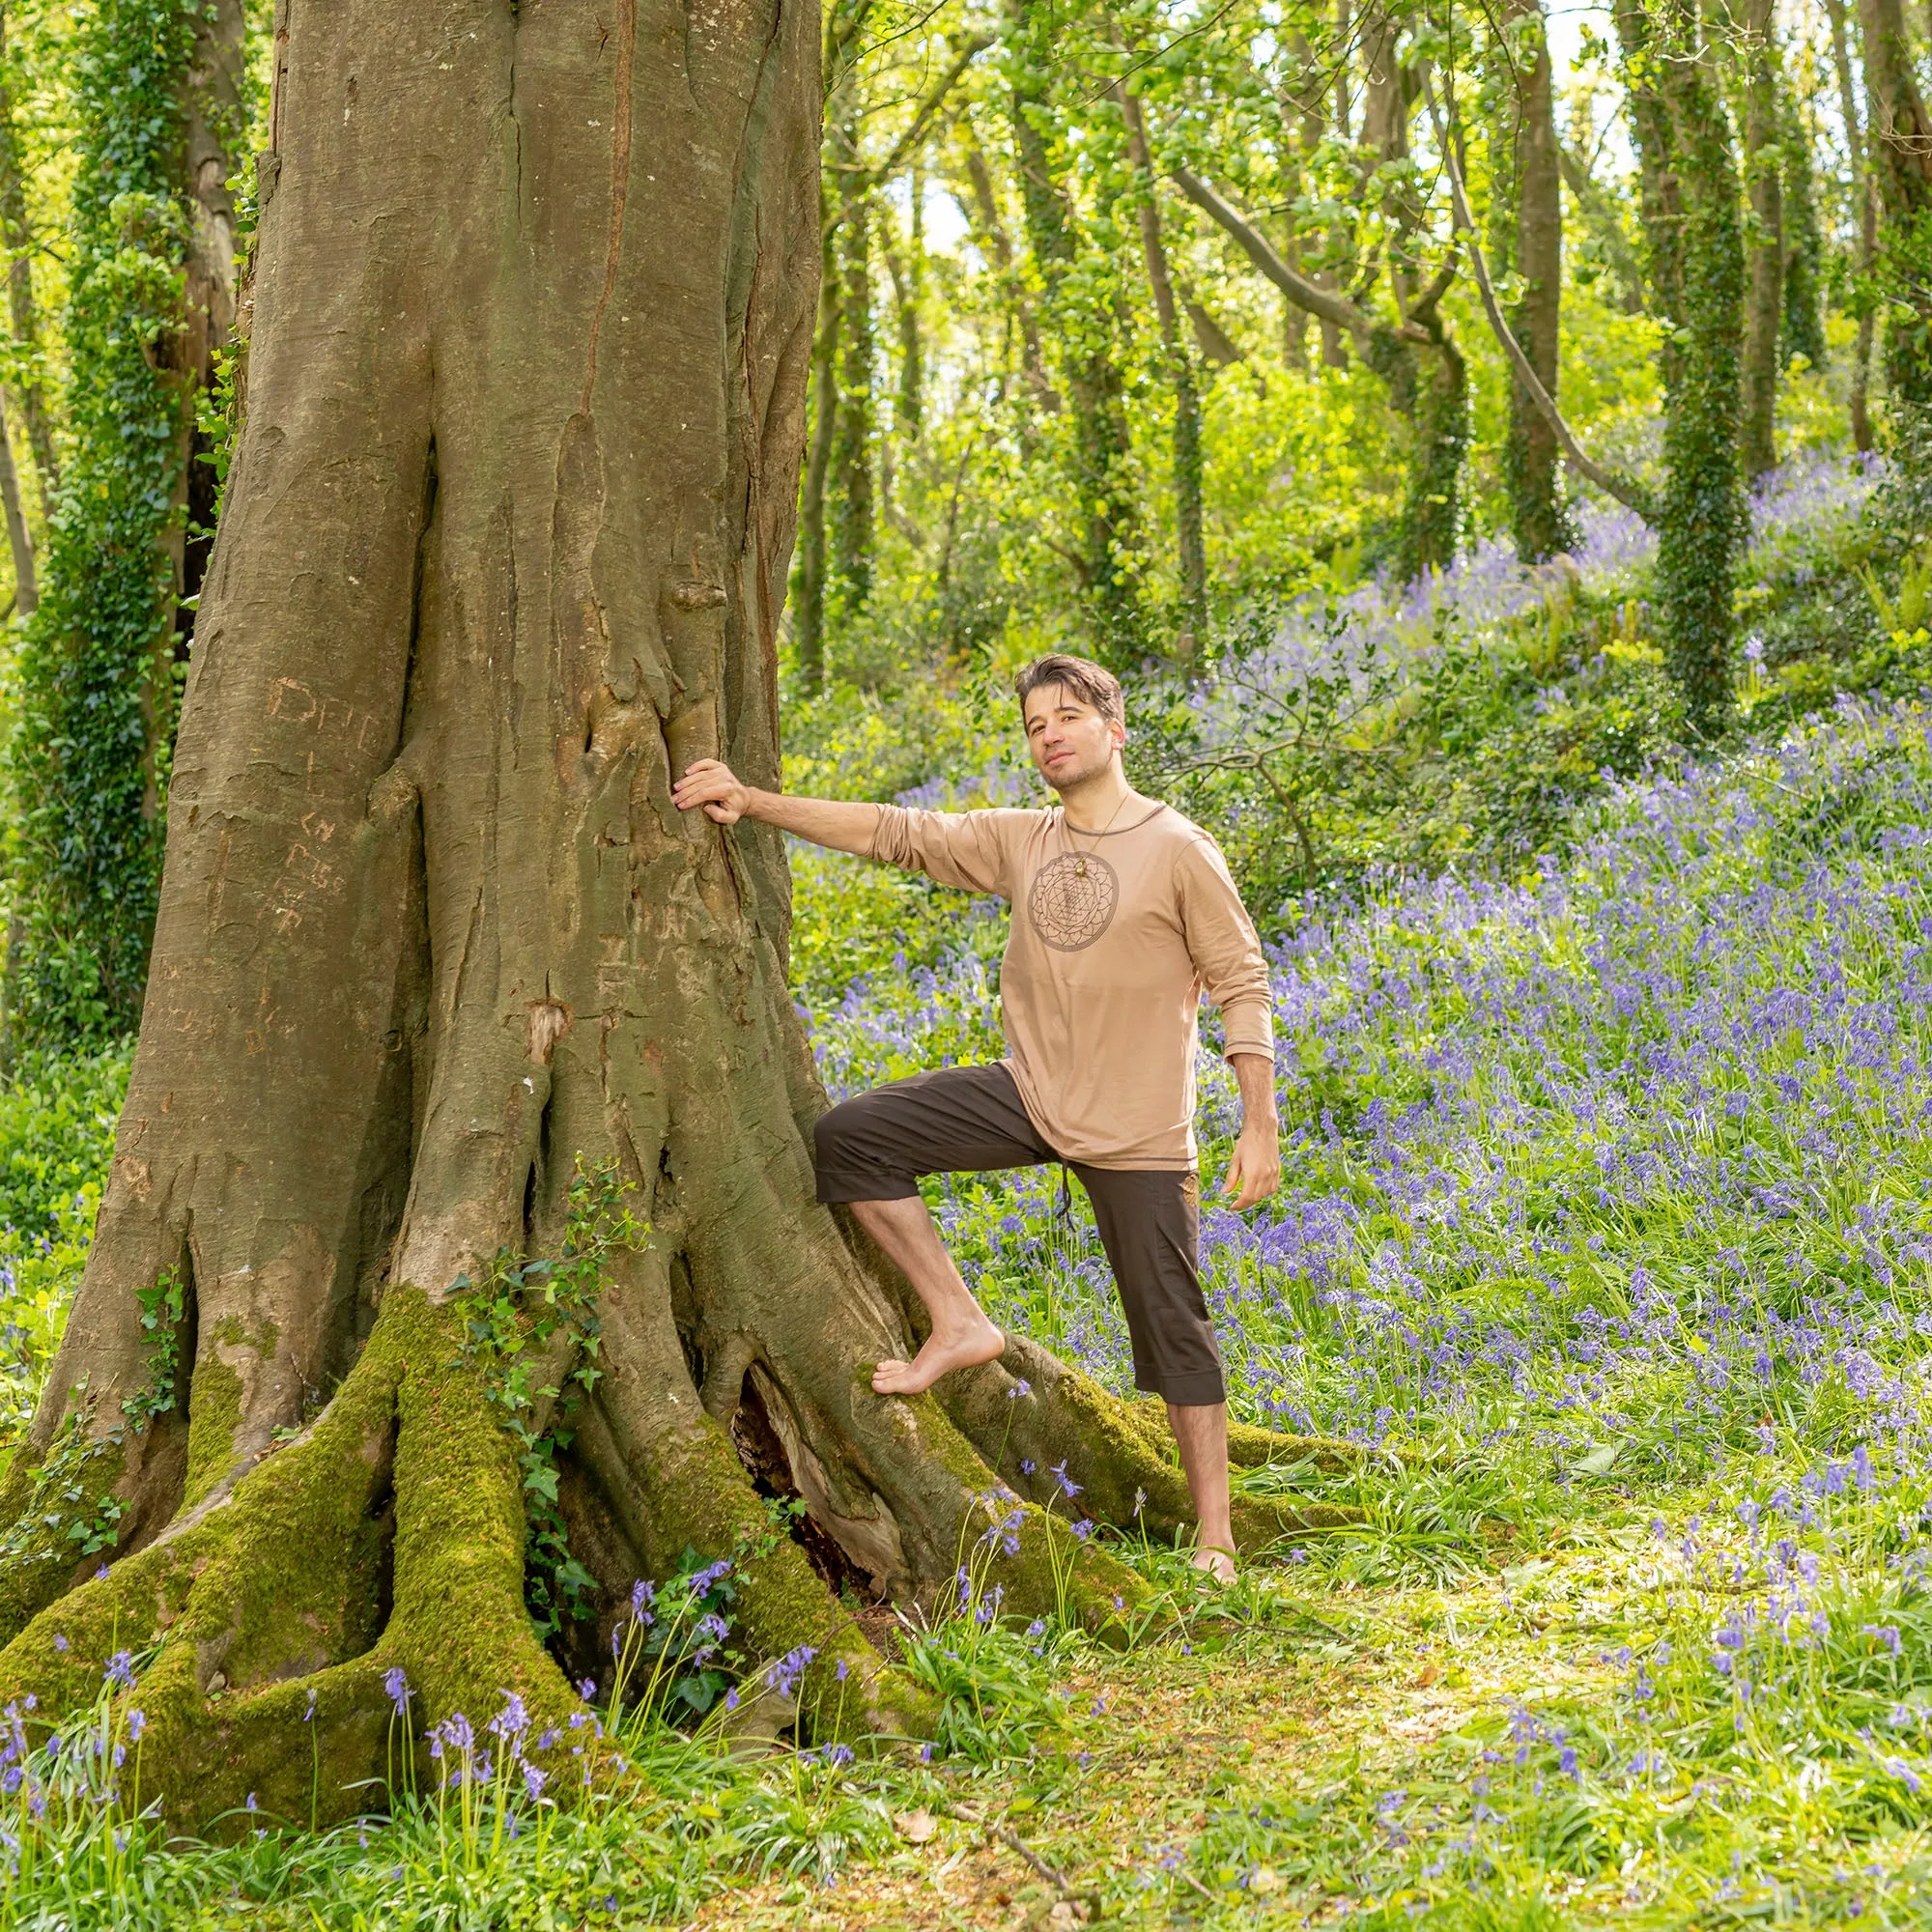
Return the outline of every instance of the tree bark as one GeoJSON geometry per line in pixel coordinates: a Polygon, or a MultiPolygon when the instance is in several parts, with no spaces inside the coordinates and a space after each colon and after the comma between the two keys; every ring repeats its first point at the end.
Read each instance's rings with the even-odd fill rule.
{"type": "Polygon", "coordinates": [[[1052,21],[1037,0],[1019,0],[1014,14],[1010,115],[1028,239],[1060,337],[1060,365],[1072,417],[1069,479],[1080,524],[1079,575],[1098,656],[1120,667],[1134,665],[1145,649],[1140,563],[1140,517],[1128,471],[1129,442],[1117,317],[1110,288],[1082,286],[1096,277],[1075,277],[1081,243],[1047,135],[1055,123],[1047,78],[1056,67],[1052,21]]]}
{"type": "MultiPolygon", "coordinates": [[[[1507,185],[1492,230],[1507,245],[1502,264],[1521,276],[1522,294],[1508,313],[1509,325],[1548,398],[1557,398],[1560,356],[1562,264],[1562,183],[1553,116],[1552,73],[1541,0],[1506,0],[1502,97],[1492,189],[1507,185]]],[[[1562,490],[1561,453],[1554,431],[1519,376],[1513,376],[1504,464],[1517,553],[1525,562],[1539,562],[1573,546],[1576,534],[1562,490]]]]}
{"type": "Polygon", "coordinates": [[[1665,395],[1663,450],[1667,480],[1659,503],[1659,583],[1665,660],[1693,725],[1707,729],[1724,718],[1731,696],[1734,581],[1747,528],[1738,474],[1745,255],[1739,218],[1740,188],[1725,114],[1712,72],[1713,63],[1692,0],[1620,0],[1615,20],[1631,71],[1632,123],[1637,153],[1649,277],[1664,320],[1673,327],[1661,354],[1665,395]]]}
{"type": "Polygon", "coordinates": [[[1850,47],[1845,0],[1824,0],[1832,36],[1833,64],[1859,213],[1859,291],[1856,305],[1857,332],[1851,376],[1849,406],[1855,447],[1862,453],[1875,446],[1868,402],[1875,318],[1872,285],[1876,268],[1878,191],[1868,154],[1850,47]]]}
{"type": "Polygon", "coordinates": [[[1118,89],[1139,197],[1137,212],[1144,263],[1156,312],[1163,353],[1175,393],[1173,454],[1183,642],[1177,643],[1183,654],[1206,639],[1208,622],[1200,402],[1193,362],[1183,338],[1161,230],[1156,184],[1140,100],[1130,86],[1118,89]]]}
{"type": "Polygon", "coordinates": [[[32,262],[35,244],[26,208],[25,182],[14,117],[6,8],[0,4],[0,236],[8,254],[8,297],[13,337],[32,373],[16,385],[17,402],[39,481],[43,511],[50,508],[59,478],[51,420],[39,372],[42,350],[38,310],[33,288],[32,262]]]}
{"type": "Polygon", "coordinates": [[[1918,412],[1932,410],[1932,122],[1919,90],[1915,55],[1900,0],[1859,0],[1868,110],[1869,157],[1883,213],[1878,268],[1888,310],[1886,368],[1893,407],[1918,412]]]}
{"type": "MultiPolygon", "coordinates": [[[[751,5],[696,33],[672,0],[442,0],[416,10],[347,0],[327,17],[284,5],[273,153],[255,258],[248,403],[189,668],[153,975],[97,1237],[42,1408],[0,1491],[0,1700],[36,1694],[43,1718],[94,1700],[112,1650],[144,1656],[145,1762],[172,1819],[199,1821],[242,1803],[329,1819],[362,1808],[384,1771],[385,1670],[408,1673],[416,1724],[519,1693],[541,1730],[582,1710],[525,1613],[526,1506],[487,1363],[466,1347],[477,1280],[507,1296],[505,1259],[564,1251],[576,1161],[616,1174],[648,1235],[617,1240],[598,1264],[599,1378],[557,1453],[561,1515],[599,1601],[560,1647],[571,1661],[603,1649],[632,1575],[668,1573],[687,1547],[737,1566],[740,1639],[755,1657],[813,1644],[799,1720],[822,1734],[919,1731],[931,1710],[868,1646],[831,1587],[845,1582],[936,1605],[1002,1478],[1022,1494],[1017,1553],[992,1552],[1010,1610],[1052,1610],[1043,1465],[1067,1460],[1096,1519],[1179,1524],[1186,1492],[1144,1418],[1027,1344],[913,1402],[872,1395],[867,1364],[910,1348],[915,1298],[813,1196],[810,1128],[823,1101],[785,985],[788,887],[777,835],[675,812],[670,779],[704,753],[777,785],[776,640],[794,524],[819,266],[817,29],[810,8],[751,5]],[[171,1277],[183,1291],[181,1387],[163,1387],[138,1297],[171,1277]],[[110,1567],[76,1561],[69,1529],[112,1502],[110,1567]],[[806,1503],[810,1534],[775,1531],[757,1484],[806,1503]]],[[[1072,1606],[1094,1629],[1145,1595],[1124,1566],[1081,1548],[1072,1606]]],[[[1250,1538],[1283,1526],[1250,1506],[1250,1538]]]]}
{"type": "Polygon", "coordinates": [[[1737,54],[1742,78],[1745,176],[1750,213],[1745,254],[1747,281],[1742,374],[1743,411],[1739,459],[1745,478],[1752,481],[1776,466],[1776,418],[1784,300],[1785,241],[1778,114],[1779,83],[1774,0],[1745,0],[1740,14],[1741,40],[1737,54]]]}

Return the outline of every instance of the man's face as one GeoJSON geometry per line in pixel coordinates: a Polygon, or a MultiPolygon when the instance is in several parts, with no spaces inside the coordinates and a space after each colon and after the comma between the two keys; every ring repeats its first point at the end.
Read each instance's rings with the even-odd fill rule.
{"type": "Polygon", "coordinates": [[[1062,685],[1050,684],[1037,688],[1025,700],[1024,715],[1027,739],[1035,763],[1049,785],[1063,792],[1104,773],[1126,739],[1123,724],[1107,719],[1062,685]]]}

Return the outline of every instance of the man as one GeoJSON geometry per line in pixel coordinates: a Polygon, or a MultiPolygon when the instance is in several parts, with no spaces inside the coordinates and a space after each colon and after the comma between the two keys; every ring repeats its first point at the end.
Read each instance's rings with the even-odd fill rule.
{"type": "Polygon", "coordinates": [[[745,786],[717,760],[696,761],[674,786],[675,803],[728,825],[747,815],[821,845],[923,871],[938,882],[1008,898],[1014,908],[1000,981],[1009,1057],[993,1065],[946,1067],[861,1094],[829,1111],[816,1124],[817,1199],[844,1204],[910,1280],[931,1319],[931,1333],[911,1361],[878,1364],[872,1386],[883,1394],[920,1393],[950,1371],[997,1358],[1004,1339],[968,1292],[917,1188],[919,1175],[1065,1161],[1087,1189],[1131,1330],[1137,1387],[1163,1395],[1199,1520],[1195,1564],[1225,1582],[1235,1576],[1222,1364],[1199,1283],[1194,1066],[1201,993],[1220,1007],[1244,1121],[1224,1186],[1242,1209],[1275,1192],[1280,1169],[1268,980],[1257,938],[1213,839],[1174,810],[1128,787],[1120,755],[1126,740],[1122,686],[1099,665],[1056,654],[1030,664],[1016,679],[1029,749],[1060,808],[944,812],[781,796],[745,786]]]}

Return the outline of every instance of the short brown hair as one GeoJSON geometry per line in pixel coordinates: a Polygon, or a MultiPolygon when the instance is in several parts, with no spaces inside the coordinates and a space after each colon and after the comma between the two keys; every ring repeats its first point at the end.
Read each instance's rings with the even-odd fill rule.
{"type": "Polygon", "coordinates": [[[1068,654],[1053,653],[1033,660],[1016,674],[1013,687],[1023,709],[1032,693],[1048,686],[1059,685],[1109,722],[1124,724],[1123,690],[1117,676],[1097,663],[1068,654]]]}

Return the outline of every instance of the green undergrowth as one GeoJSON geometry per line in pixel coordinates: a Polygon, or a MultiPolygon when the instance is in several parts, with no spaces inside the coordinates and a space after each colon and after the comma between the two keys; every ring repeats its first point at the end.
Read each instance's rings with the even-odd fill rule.
{"type": "Polygon", "coordinates": [[[20,1068],[0,1091],[0,1458],[8,1455],[32,1415],[84,1264],[131,1059],[130,1046],[124,1044],[106,1052],[44,1061],[20,1068]]]}

